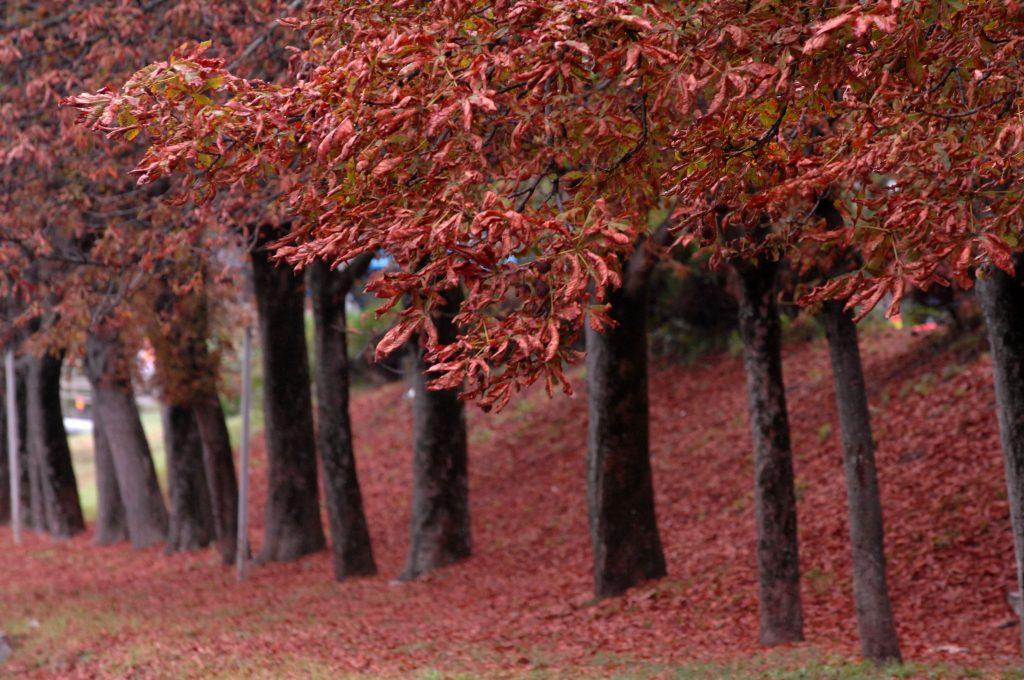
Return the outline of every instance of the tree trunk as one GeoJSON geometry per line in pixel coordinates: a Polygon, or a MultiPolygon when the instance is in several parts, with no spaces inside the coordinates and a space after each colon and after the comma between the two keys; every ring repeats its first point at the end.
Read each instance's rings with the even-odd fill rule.
{"type": "Polygon", "coordinates": [[[646,319],[647,287],[645,279],[637,286],[626,285],[609,295],[610,313],[617,325],[599,333],[586,326],[588,420],[588,450],[587,473],[589,516],[594,565],[594,585],[597,598],[616,595],[645,580],[665,576],[666,567],[655,515],[654,495],[649,449],[649,416],[647,374],[647,338],[646,319]]]}
{"type": "Polygon", "coordinates": [[[167,476],[170,505],[169,531],[167,553],[194,551],[209,545],[213,538],[213,512],[204,468],[202,444],[196,419],[194,413],[186,407],[171,405],[164,408],[162,414],[163,430],[167,463],[167,476]]]}
{"type": "Polygon", "coordinates": [[[66,538],[85,530],[85,526],[60,403],[60,379],[63,357],[48,354],[42,357],[29,359],[27,377],[28,450],[37,472],[43,519],[47,532],[57,537],[66,538]]]}
{"type": "Polygon", "coordinates": [[[221,557],[225,564],[232,564],[236,553],[238,488],[232,449],[224,415],[217,391],[218,361],[208,350],[209,320],[209,306],[207,296],[202,289],[186,294],[177,293],[164,283],[157,290],[155,301],[157,323],[151,325],[149,336],[157,358],[157,378],[165,403],[191,412],[198,427],[206,492],[212,508],[213,527],[221,557]]]}
{"type": "Polygon", "coordinates": [[[875,463],[875,450],[859,349],[856,325],[842,302],[825,302],[821,315],[827,332],[840,427],[844,473],[847,491],[850,538],[852,551],[854,596],[862,654],[866,658],[879,663],[898,662],[901,658],[887,583],[882,510],[875,463]]]}
{"type": "MultiPolygon", "coordinates": [[[[996,398],[1016,564],[1017,588],[1024,593],[1024,483],[1024,288],[1021,277],[1022,258],[1016,257],[1017,278],[1013,277],[994,267],[978,273],[976,293],[986,321],[992,357],[996,398]]],[[[1017,633],[1024,637],[1024,619],[1017,633]]]]}
{"type": "MultiPolygon", "coordinates": [[[[472,554],[468,494],[468,454],[464,406],[456,390],[429,390],[426,385],[430,378],[425,371],[429,366],[418,343],[414,341],[411,348],[414,353],[412,376],[414,395],[414,411],[413,492],[409,552],[401,580],[411,580],[433,570],[468,558],[472,554]]],[[[446,296],[446,303],[434,319],[440,343],[450,343],[456,338],[456,328],[452,318],[457,314],[462,296],[458,291],[449,291],[446,296]]]]}
{"type": "Polygon", "coordinates": [[[18,382],[18,413],[19,441],[22,448],[22,454],[28,482],[26,526],[39,533],[45,533],[47,529],[43,487],[42,463],[30,443],[29,416],[29,376],[27,370],[22,370],[18,382]]]}
{"type": "Polygon", "coordinates": [[[104,434],[110,449],[119,492],[125,508],[129,536],[134,548],[145,548],[164,541],[167,536],[168,518],[149,447],[141,422],[131,383],[127,357],[123,356],[123,349],[115,337],[90,332],[86,346],[86,368],[94,393],[94,410],[100,414],[104,434]]]}
{"type": "MultiPolygon", "coordinates": [[[[324,485],[331,533],[334,576],[339,581],[349,577],[376,574],[376,569],[355,464],[349,410],[349,368],[346,329],[346,312],[345,299],[357,272],[348,270],[332,271],[328,265],[318,261],[311,266],[310,273],[315,329],[317,410],[317,439],[324,479],[324,485]]],[[[350,263],[350,269],[362,263],[350,263]]]]}
{"type": "Polygon", "coordinates": [[[166,284],[158,289],[155,301],[156,323],[150,324],[149,337],[156,355],[157,379],[165,404],[189,411],[194,419],[200,443],[206,497],[211,507],[214,534],[222,561],[231,565],[236,554],[238,490],[233,455],[224,415],[217,391],[218,362],[208,349],[208,300],[202,289],[188,294],[177,294],[166,284]]]}
{"type": "Polygon", "coordinates": [[[326,541],[320,519],[315,448],[308,360],[304,326],[304,288],[302,278],[286,266],[276,267],[262,247],[251,251],[258,311],[264,378],[265,437],[268,463],[268,487],[264,543],[257,561],[288,561],[324,549],[326,541]]]}
{"type": "Polygon", "coordinates": [[[97,508],[96,529],[94,541],[97,545],[108,545],[128,540],[128,534],[126,512],[119,489],[112,455],[99,413],[95,406],[94,396],[93,415],[93,433],[97,494],[97,508]]]}
{"type": "Polygon", "coordinates": [[[8,525],[11,521],[10,467],[9,463],[6,409],[7,401],[5,370],[2,364],[0,364],[0,526],[8,525]]]}
{"type": "Polygon", "coordinates": [[[760,639],[762,644],[770,646],[804,639],[799,577],[796,504],[791,446],[782,370],[780,325],[775,296],[775,281],[777,266],[773,261],[736,265],[740,292],[740,330],[743,341],[749,412],[755,460],[755,501],[760,607],[760,639]]]}
{"type": "Polygon", "coordinates": [[[202,446],[203,462],[211,500],[215,535],[217,539],[218,550],[224,564],[232,564],[235,558],[237,534],[238,486],[231,443],[222,406],[216,393],[198,397],[193,406],[193,410],[202,446]]]}

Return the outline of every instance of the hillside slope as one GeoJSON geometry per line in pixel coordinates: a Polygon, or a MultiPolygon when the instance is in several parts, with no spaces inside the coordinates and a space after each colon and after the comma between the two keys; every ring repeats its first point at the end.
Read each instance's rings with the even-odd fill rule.
{"type": "MultiPolygon", "coordinates": [[[[332,582],[326,553],[291,564],[256,568],[248,582],[237,585],[211,554],[165,557],[157,550],[134,552],[127,547],[93,548],[87,536],[61,545],[33,537],[22,549],[11,549],[9,529],[0,530],[0,627],[17,634],[13,668],[40,675],[89,676],[95,673],[268,673],[274,675],[343,671],[402,676],[429,668],[488,674],[550,671],[553,675],[604,674],[645,668],[651,673],[682,663],[728,661],[758,651],[751,458],[740,360],[721,355],[693,367],[657,365],[651,379],[653,461],[658,511],[670,576],[599,604],[591,602],[584,478],[586,396],[553,398],[535,390],[494,416],[470,408],[471,488],[475,558],[412,584],[391,583],[402,567],[408,518],[410,405],[400,384],[358,394],[353,405],[358,463],[381,577],[340,584],[332,582]]],[[[893,598],[904,654],[909,660],[996,669],[1013,663],[1018,632],[1004,597],[1013,585],[1013,559],[987,355],[966,354],[902,332],[871,333],[864,350],[875,422],[893,598]]],[[[818,340],[788,347],[785,362],[796,458],[807,648],[821,654],[856,657],[857,648],[846,540],[845,500],[826,346],[818,340]]],[[[263,467],[257,455],[253,489],[263,491],[263,467]]],[[[261,511],[257,497],[253,534],[258,544],[261,511]]]]}

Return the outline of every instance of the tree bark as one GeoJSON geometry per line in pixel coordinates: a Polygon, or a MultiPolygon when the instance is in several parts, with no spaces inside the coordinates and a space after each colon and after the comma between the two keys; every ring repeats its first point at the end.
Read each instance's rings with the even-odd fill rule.
{"type": "MultiPolygon", "coordinates": [[[[1021,277],[1022,258],[1018,256],[1015,261],[1017,276],[1013,277],[1001,270],[991,266],[977,276],[976,293],[986,322],[993,362],[994,381],[1014,548],[1018,591],[1024,592],[1024,494],[1024,284],[1021,277]]],[[[1017,633],[1024,638],[1024,618],[1017,633]]]]}
{"type": "Polygon", "coordinates": [[[117,478],[110,446],[103,427],[100,415],[95,406],[95,397],[94,395],[93,418],[93,434],[97,492],[97,515],[94,542],[98,545],[109,545],[128,540],[128,533],[126,512],[117,483],[117,478]]]}
{"type": "Polygon", "coordinates": [[[617,595],[645,580],[666,575],[666,566],[656,520],[653,484],[649,450],[649,414],[647,372],[647,277],[644,272],[640,281],[630,273],[627,265],[624,286],[609,295],[610,315],[617,325],[598,333],[588,325],[586,329],[588,418],[588,449],[587,472],[589,516],[593,559],[595,596],[602,597],[617,595]]]}
{"type": "Polygon", "coordinates": [[[251,251],[263,362],[265,435],[268,463],[268,488],[264,542],[257,561],[288,561],[324,549],[326,541],[320,519],[314,429],[313,424],[308,359],[304,326],[303,279],[287,266],[276,267],[262,247],[251,251]]]}
{"type": "Polygon", "coordinates": [[[317,410],[317,440],[323,474],[331,536],[334,576],[339,581],[349,577],[376,574],[376,568],[356,470],[349,411],[349,366],[347,345],[345,300],[355,278],[369,262],[369,256],[363,256],[341,271],[332,271],[326,263],[318,262],[311,265],[310,274],[315,330],[317,410]]]}
{"type": "Polygon", "coordinates": [[[11,521],[10,465],[9,460],[6,409],[7,399],[5,373],[4,367],[0,364],[0,526],[8,525],[11,521]]]}
{"type": "Polygon", "coordinates": [[[202,289],[186,294],[176,293],[164,283],[157,290],[155,301],[157,323],[151,325],[149,336],[157,358],[157,378],[165,404],[190,411],[198,428],[206,493],[211,506],[214,533],[223,564],[231,564],[236,556],[238,491],[234,460],[224,414],[217,391],[217,377],[219,365],[207,346],[209,330],[209,308],[207,296],[202,289]]]}
{"type": "MultiPolygon", "coordinates": [[[[468,449],[464,406],[456,390],[427,390],[429,364],[425,360],[419,343],[414,341],[411,348],[414,353],[412,376],[414,395],[413,408],[414,412],[413,491],[409,551],[401,580],[411,580],[433,570],[468,558],[471,553],[471,536],[468,495],[468,449]]],[[[454,341],[457,330],[452,318],[458,313],[461,297],[459,290],[446,293],[446,303],[434,319],[439,341],[444,344],[454,341]]]]}
{"type": "Polygon", "coordinates": [[[136,548],[144,548],[167,540],[168,518],[148,443],[145,436],[131,384],[128,362],[117,338],[105,332],[101,335],[93,331],[86,340],[86,370],[94,391],[94,410],[100,414],[104,435],[109,445],[119,491],[126,513],[128,532],[132,545],[136,548]]]}
{"type": "Polygon", "coordinates": [[[203,460],[212,508],[215,535],[217,539],[218,551],[225,565],[232,564],[235,558],[237,535],[238,485],[230,439],[222,406],[217,395],[213,393],[199,396],[192,406],[202,446],[203,460]]]}
{"type": "Polygon", "coordinates": [[[203,452],[198,426],[194,413],[187,407],[172,405],[164,407],[162,414],[163,430],[167,460],[167,476],[170,505],[170,514],[167,553],[194,551],[207,546],[212,541],[214,533],[212,508],[203,461],[203,452]]]}
{"type": "Polygon", "coordinates": [[[821,315],[827,333],[840,427],[844,473],[847,493],[850,537],[852,551],[854,596],[862,654],[866,658],[879,663],[898,662],[901,658],[898,640],[887,584],[883,517],[875,461],[875,450],[858,341],[856,325],[842,302],[831,301],[824,304],[821,315]]]}
{"type": "Polygon", "coordinates": [[[740,293],[740,330],[743,342],[749,413],[755,460],[755,501],[760,607],[760,639],[762,644],[770,646],[804,639],[799,577],[796,501],[791,446],[782,370],[780,325],[775,296],[776,263],[767,261],[736,265],[740,293]]]}
{"type": "Polygon", "coordinates": [[[66,538],[84,531],[85,527],[70,450],[64,425],[60,395],[60,380],[63,356],[49,354],[29,359],[27,375],[27,412],[28,450],[36,470],[43,520],[46,529],[53,537],[66,538]]]}
{"type": "Polygon", "coordinates": [[[43,533],[47,531],[46,515],[44,501],[42,464],[30,443],[29,416],[29,377],[27,369],[22,369],[17,383],[18,395],[18,415],[19,437],[28,484],[26,526],[36,532],[43,533]]]}

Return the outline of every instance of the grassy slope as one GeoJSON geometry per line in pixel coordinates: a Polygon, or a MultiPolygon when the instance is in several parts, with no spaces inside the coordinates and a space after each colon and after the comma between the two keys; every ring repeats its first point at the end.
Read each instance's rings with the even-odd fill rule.
{"type": "MultiPolygon", "coordinates": [[[[0,529],[0,627],[15,635],[16,654],[8,669],[45,677],[102,676],[414,677],[593,676],[706,678],[1016,677],[1016,633],[1003,597],[1012,584],[1012,560],[986,357],[935,351],[919,340],[890,332],[871,336],[865,351],[878,437],[893,596],[908,665],[879,672],[858,663],[845,540],[845,512],[825,348],[818,342],[790,347],[785,361],[796,454],[808,643],[767,653],[757,648],[749,450],[741,368],[736,358],[718,357],[691,368],[664,367],[652,376],[652,455],[661,528],[671,574],[619,598],[597,603],[590,601],[583,474],[585,399],[529,394],[495,417],[471,411],[471,475],[476,556],[413,585],[388,581],[401,569],[407,524],[409,407],[398,384],[358,395],[354,406],[359,464],[381,577],[342,584],[332,583],[327,555],[258,568],[246,584],[236,584],[212,553],[167,557],[158,550],[94,549],[86,537],[58,545],[34,536],[23,549],[9,549],[9,531],[0,529]]],[[[263,489],[264,468],[258,450],[253,472],[256,493],[263,489]]],[[[257,497],[252,519],[259,536],[262,498],[257,497]]]]}

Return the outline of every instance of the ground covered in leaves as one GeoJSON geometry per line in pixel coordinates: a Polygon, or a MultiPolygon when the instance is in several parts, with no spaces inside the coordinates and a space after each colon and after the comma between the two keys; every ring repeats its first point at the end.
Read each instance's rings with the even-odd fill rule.
{"type": "MultiPolygon", "coordinates": [[[[651,382],[653,460],[659,519],[670,576],[604,602],[591,601],[584,477],[586,402],[583,394],[552,399],[533,391],[496,416],[471,409],[471,487],[475,557],[416,583],[396,584],[407,543],[411,407],[402,385],[394,385],[358,394],[353,407],[359,468],[381,577],[339,584],[331,580],[328,555],[252,569],[250,580],[239,585],[212,553],[167,557],[159,549],[95,548],[88,535],[62,544],[35,536],[15,550],[8,528],[0,529],[0,625],[14,641],[14,653],[0,671],[26,677],[165,676],[481,677],[605,677],[864,677],[870,669],[858,664],[842,478],[826,346],[821,339],[788,347],[785,368],[794,431],[807,644],[768,653],[759,651],[750,453],[741,362],[728,355],[704,359],[689,367],[656,363],[651,382]]],[[[1018,631],[1005,598],[1013,586],[1013,559],[988,356],[971,340],[951,342],[890,330],[868,334],[865,349],[885,508],[892,597],[907,665],[885,673],[905,677],[1015,676],[1018,631]]],[[[263,468],[258,454],[255,475],[254,540],[259,543],[263,468]]]]}

